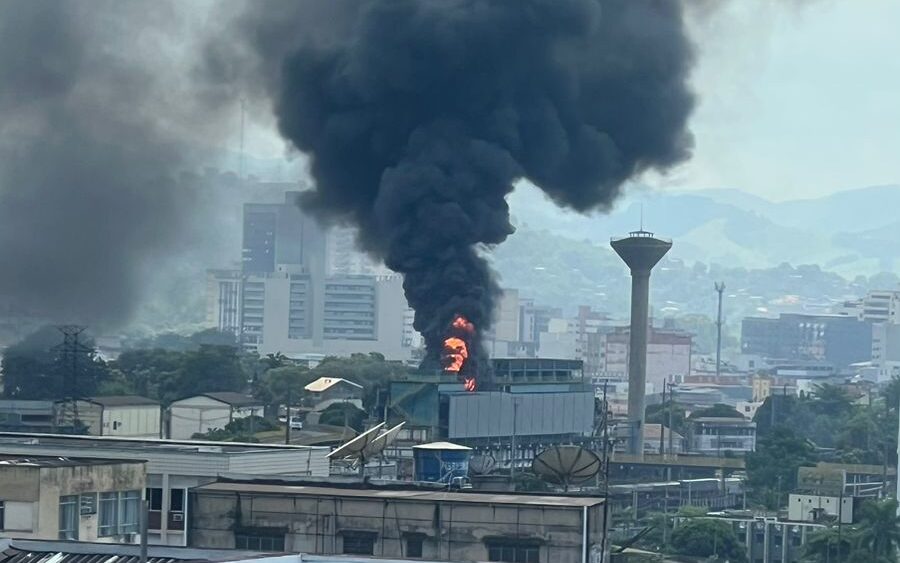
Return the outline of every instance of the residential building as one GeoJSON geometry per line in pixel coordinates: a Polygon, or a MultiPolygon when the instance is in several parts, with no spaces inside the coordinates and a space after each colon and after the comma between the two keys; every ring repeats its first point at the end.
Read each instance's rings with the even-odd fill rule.
{"type": "MultiPolygon", "coordinates": [[[[646,380],[648,392],[661,392],[663,381],[669,381],[691,373],[692,335],[682,331],[650,327],[647,349],[647,376],[646,380]]],[[[597,375],[603,379],[626,379],[630,352],[630,327],[619,327],[603,336],[598,342],[601,349],[597,355],[600,361],[597,375]]]]}
{"type": "Polygon", "coordinates": [[[900,322],[874,324],[873,329],[871,366],[875,371],[877,381],[882,382],[887,381],[896,376],[900,376],[900,322]]]}
{"type": "Polygon", "coordinates": [[[413,340],[410,334],[408,308],[400,276],[332,276],[318,280],[303,268],[284,267],[274,273],[263,276],[249,276],[244,280],[242,330],[242,340],[245,350],[261,354],[280,353],[290,357],[312,354],[348,356],[354,353],[379,352],[392,361],[410,359],[413,340]]]}
{"type": "MultiPolygon", "coordinates": [[[[661,452],[661,445],[663,453],[667,454],[671,453],[678,454],[686,452],[685,443],[685,438],[680,434],[661,424],[651,423],[645,423],[643,428],[644,438],[644,452],[650,454],[657,454],[661,452]]],[[[614,451],[618,453],[624,453],[627,448],[627,434],[623,432],[621,433],[615,433],[616,442],[614,445],[614,451]]]]}
{"type": "Polygon", "coordinates": [[[337,487],[310,481],[279,484],[248,480],[224,480],[193,489],[191,505],[194,509],[190,540],[194,547],[213,548],[263,549],[324,555],[335,554],[401,559],[428,559],[434,561],[506,561],[530,563],[580,563],[600,555],[605,531],[603,499],[589,496],[561,496],[467,492],[448,492],[445,487],[421,486],[415,487],[381,486],[373,482],[337,487]]]}
{"type": "Polygon", "coordinates": [[[152,544],[187,546],[185,528],[191,517],[191,506],[186,502],[188,489],[215,481],[220,475],[291,476],[328,476],[330,464],[327,456],[329,448],[292,445],[163,440],[143,440],[126,438],[22,433],[0,433],[0,451],[9,456],[42,457],[94,457],[129,462],[146,459],[146,490],[143,496],[150,502],[148,541],[152,544]]]}
{"type": "Polygon", "coordinates": [[[362,409],[363,386],[343,378],[322,377],[306,385],[304,389],[307,393],[311,403],[315,409],[320,411],[335,403],[350,403],[362,409]]]}
{"type": "Polygon", "coordinates": [[[146,397],[127,395],[118,396],[101,396],[73,401],[57,401],[56,406],[56,427],[72,426],[75,419],[87,427],[87,433],[96,436],[115,436],[137,438],[161,438],[162,427],[161,404],[157,401],[146,397]]]}
{"type": "Polygon", "coordinates": [[[744,453],[755,451],[756,439],[756,423],[741,417],[730,418],[724,417],[700,417],[689,420],[688,429],[688,438],[689,450],[693,453],[712,455],[720,457],[727,452],[744,453]]]}
{"type": "Polygon", "coordinates": [[[777,318],[750,317],[743,319],[741,341],[742,353],[770,359],[787,360],[811,360],[828,362],[840,371],[852,364],[870,359],[872,350],[872,322],[851,316],[836,315],[782,314],[777,318]]]}
{"type": "Polygon", "coordinates": [[[5,453],[0,456],[0,529],[5,537],[130,543],[139,540],[139,513],[146,480],[145,462],[136,460],[27,456],[5,453]]]}
{"type": "Polygon", "coordinates": [[[355,228],[340,226],[330,228],[326,234],[327,254],[327,260],[326,275],[367,275],[380,276],[391,275],[391,271],[383,264],[374,260],[367,254],[359,250],[356,243],[356,236],[357,232],[355,228]]]}
{"type": "Polygon", "coordinates": [[[252,415],[263,416],[265,405],[260,401],[249,395],[232,392],[211,392],[178,400],[171,403],[168,410],[169,414],[168,437],[174,439],[190,439],[196,434],[203,434],[211,430],[223,428],[229,423],[236,419],[244,418],[252,415]]]}

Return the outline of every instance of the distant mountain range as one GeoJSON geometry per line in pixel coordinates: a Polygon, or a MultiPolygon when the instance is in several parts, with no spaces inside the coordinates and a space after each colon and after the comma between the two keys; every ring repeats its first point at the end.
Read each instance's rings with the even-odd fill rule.
{"type": "Polygon", "coordinates": [[[721,189],[684,192],[635,189],[619,200],[608,214],[581,215],[562,210],[551,203],[536,188],[520,187],[509,199],[515,224],[534,230],[545,230],[574,240],[587,240],[605,245],[609,239],[640,228],[642,213],[645,228],[674,241],[671,258],[729,267],[766,268],[786,262],[793,264],[815,264],[850,279],[880,272],[900,272],[900,184],[847,190],[819,198],[774,202],[734,189],[721,189]]]}

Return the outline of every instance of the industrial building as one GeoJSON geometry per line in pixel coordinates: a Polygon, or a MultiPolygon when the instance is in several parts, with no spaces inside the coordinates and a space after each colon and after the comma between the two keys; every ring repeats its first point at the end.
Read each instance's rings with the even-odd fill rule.
{"type": "Polygon", "coordinates": [[[7,455],[23,456],[86,457],[119,460],[146,460],[146,496],[150,504],[148,541],[153,544],[187,546],[186,524],[190,519],[190,506],[187,502],[187,491],[196,486],[212,482],[222,475],[314,476],[327,477],[329,473],[328,448],[288,445],[162,440],[142,440],[125,438],[15,433],[0,433],[0,451],[7,455]]]}
{"type": "Polygon", "coordinates": [[[120,543],[132,543],[138,539],[139,510],[146,483],[145,461],[135,460],[48,456],[28,456],[3,453],[0,457],[0,529],[5,537],[53,540],[77,540],[120,543]]]}
{"type": "Polygon", "coordinates": [[[87,427],[87,433],[96,436],[116,436],[134,438],[159,438],[162,434],[162,408],[159,402],[146,397],[130,395],[119,395],[115,396],[101,396],[69,401],[60,401],[56,403],[56,428],[73,427],[75,416],[79,422],[87,427]]]}
{"type": "Polygon", "coordinates": [[[423,376],[392,382],[390,389],[390,407],[398,420],[405,421],[404,436],[414,437],[419,442],[447,440],[471,447],[478,453],[493,456],[500,466],[509,467],[514,461],[517,467],[529,466],[535,454],[552,445],[591,442],[594,438],[594,391],[584,377],[581,361],[538,358],[517,358],[513,359],[492,359],[492,391],[465,392],[455,377],[423,376]]]}
{"type": "Polygon", "coordinates": [[[233,392],[210,392],[172,402],[169,407],[169,420],[168,437],[176,440],[189,439],[198,434],[202,434],[215,429],[221,429],[234,420],[251,416],[263,416],[265,407],[262,402],[250,395],[233,392]]]}
{"type": "Polygon", "coordinates": [[[719,457],[728,453],[742,454],[755,451],[756,439],[756,423],[748,420],[741,416],[736,418],[718,417],[702,417],[690,419],[688,423],[688,436],[689,450],[694,453],[719,457]]]}
{"type": "MultiPolygon", "coordinates": [[[[756,563],[799,563],[804,560],[805,546],[815,532],[825,529],[826,525],[817,523],[788,521],[772,517],[757,517],[737,511],[733,516],[726,513],[720,516],[711,515],[697,518],[713,519],[726,522],[732,527],[740,543],[746,550],[747,560],[756,563]]],[[[676,527],[684,521],[686,517],[675,517],[674,522],[676,527]]]]}
{"type": "Polygon", "coordinates": [[[579,563],[589,560],[603,548],[604,526],[603,498],[579,496],[555,496],[466,492],[448,492],[439,488],[384,485],[372,483],[338,486],[312,482],[282,482],[221,480],[192,490],[191,546],[201,548],[228,548],[299,552],[319,555],[338,554],[400,559],[428,559],[434,561],[505,561],[529,563],[579,563]]]}

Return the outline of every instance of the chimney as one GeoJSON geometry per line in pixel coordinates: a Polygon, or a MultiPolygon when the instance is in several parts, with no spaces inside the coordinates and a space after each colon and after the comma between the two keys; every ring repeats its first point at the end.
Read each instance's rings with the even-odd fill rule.
{"type": "Polygon", "coordinates": [[[653,233],[642,230],[631,232],[628,237],[611,240],[611,246],[630,269],[632,278],[630,333],[628,412],[628,454],[643,456],[643,431],[645,412],[645,397],[649,306],[649,282],[651,270],[672,246],[671,241],[655,238],[653,233]]]}

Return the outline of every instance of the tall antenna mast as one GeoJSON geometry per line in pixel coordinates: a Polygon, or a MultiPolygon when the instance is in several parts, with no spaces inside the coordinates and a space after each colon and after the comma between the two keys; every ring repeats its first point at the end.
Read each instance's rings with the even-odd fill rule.
{"type": "Polygon", "coordinates": [[[640,204],[640,231],[643,232],[644,230],[644,205],[642,201],[640,204]]]}
{"type": "Polygon", "coordinates": [[[725,282],[717,282],[713,285],[718,294],[717,323],[716,321],[717,331],[716,366],[716,377],[718,378],[721,374],[721,355],[722,333],[722,327],[723,323],[722,318],[722,312],[723,294],[725,287],[725,282]]]}
{"type": "Polygon", "coordinates": [[[245,132],[245,99],[243,96],[240,100],[241,117],[240,128],[240,145],[239,178],[242,184],[243,184],[245,173],[245,154],[244,150],[245,132]]]}

